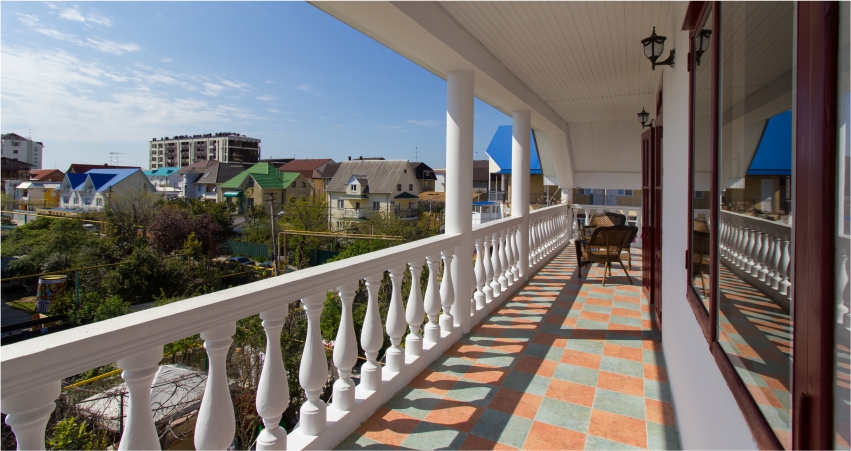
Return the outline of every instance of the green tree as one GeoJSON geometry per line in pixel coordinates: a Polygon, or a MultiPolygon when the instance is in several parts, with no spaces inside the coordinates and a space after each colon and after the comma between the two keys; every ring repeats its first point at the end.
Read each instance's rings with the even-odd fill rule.
{"type": "Polygon", "coordinates": [[[108,443],[104,432],[95,432],[91,430],[86,422],[75,417],[71,416],[57,422],[51,431],[50,436],[47,440],[48,449],[55,450],[67,450],[71,449],[80,450],[97,450],[106,449],[108,443]]]}
{"type": "MultiPolygon", "coordinates": [[[[290,197],[283,209],[283,213],[278,217],[279,230],[298,230],[316,232],[324,232],[329,230],[328,205],[324,200],[313,197],[290,197]]],[[[300,269],[309,266],[309,252],[320,247],[322,240],[321,238],[295,235],[287,237],[287,246],[292,254],[292,258],[288,258],[288,264],[293,264],[300,269]]]]}

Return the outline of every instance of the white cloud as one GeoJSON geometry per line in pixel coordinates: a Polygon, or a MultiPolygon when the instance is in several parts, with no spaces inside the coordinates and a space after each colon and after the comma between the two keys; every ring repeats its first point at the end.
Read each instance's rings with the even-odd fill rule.
{"type": "Polygon", "coordinates": [[[275,84],[275,82],[273,81],[268,80],[264,82],[267,84],[275,84]]]}
{"type": "Polygon", "coordinates": [[[172,60],[174,59],[170,58],[163,57],[162,59],[161,57],[161,62],[166,63],[170,63],[174,61],[172,60]]]}
{"type": "Polygon", "coordinates": [[[240,90],[245,91],[250,85],[240,82],[235,82],[219,78],[221,83],[225,86],[236,89],[240,90]]]}
{"type": "Polygon", "coordinates": [[[266,111],[277,114],[281,113],[281,111],[277,109],[273,108],[271,109],[269,109],[266,111]]]}
{"type": "Polygon", "coordinates": [[[314,93],[312,87],[306,84],[301,84],[296,87],[296,89],[306,92],[310,93],[314,93]]]}
{"type": "Polygon", "coordinates": [[[435,120],[425,119],[427,120],[407,120],[406,122],[421,126],[425,126],[429,127],[434,126],[440,124],[440,122],[435,120]]]}
{"type": "Polygon", "coordinates": [[[114,24],[113,23],[111,18],[94,14],[85,15],[79,10],[79,6],[75,6],[68,8],[61,8],[51,4],[50,7],[59,10],[59,16],[65,20],[80,22],[86,24],[95,24],[110,27],[114,24]]]}
{"type": "Polygon", "coordinates": [[[37,27],[40,21],[38,17],[33,15],[19,13],[15,13],[19,16],[18,18],[21,22],[30,27],[37,27]]]}
{"type": "Polygon", "coordinates": [[[257,99],[265,102],[269,102],[272,101],[276,99],[274,96],[264,95],[266,96],[259,96],[255,98],[257,99]]]}
{"type": "Polygon", "coordinates": [[[375,126],[371,128],[374,130],[382,130],[386,131],[400,129],[401,127],[402,126],[394,125],[387,125],[383,126],[375,126]]]}
{"type": "Polygon", "coordinates": [[[87,38],[86,46],[90,47],[102,52],[118,55],[128,52],[140,51],[141,47],[132,43],[119,43],[107,40],[87,38]]]}
{"type": "Polygon", "coordinates": [[[72,34],[65,33],[57,30],[42,27],[40,20],[37,16],[22,14],[18,14],[20,21],[31,28],[38,33],[82,47],[89,47],[102,52],[118,55],[130,52],[138,51],[142,48],[136,44],[130,43],[120,43],[99,38],[87,38],[83,40],[72,34]]]}
{"type": "Polygon", "coordinates": [[[224,86],[212,83],[204,83],[205,90],[201,92],[203,94],[212,96],[216,96],[224,90],[224,86]]]}

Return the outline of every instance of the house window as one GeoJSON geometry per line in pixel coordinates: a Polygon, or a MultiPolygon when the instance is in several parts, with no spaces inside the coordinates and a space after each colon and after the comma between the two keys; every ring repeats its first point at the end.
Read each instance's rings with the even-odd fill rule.
{"type": "Polygon", "coordinates": [[[355,192],[357,191],[357,186],[356,184],[352,184],[351,186],[350,184],[350,191],[355,192]]]}
{"type": "Polygon", "coordinates": [[[18,149],[13,149],[13,154],[17,154],[19,153],[18,149]]]}
{"type": "Polygon", "coordinates": [[[250,187],[254,187],[255,185],[255,179],[254,181],[253,177],[249,177],[247,186],[250,187]]]}
{"type": "Polygon", "coordinates": [[[79,205],[79,198],[75,196],[73,200],[74,201],[73,204],[75,205],[79,205]]]}
{"type": "Polygon", "coordinates": [[[301,186],[302,188],[306,188],[306,182],[301,182],[301,186]]]}
{"type": "Polygon", "coordinates": [[[404,169],[403,172],[405,174],[407,174],[407,169],[404,169]]]}
{"type": "Polygon", "coordinates": [[[63,204],[67,204],[66,205],[70,203],[70,198],[68,197],[63,197],[63,204]]]}
{"type": "Polygon", "coordinates": [[[96,206],[100,207],[103,206],[103,199],[99,198],[97,198],[96,201],[96,206]]]}
{"type": "Polygon", "coordinates": [[[380,202],[373,202],[372,205],[373,210],[380,210],[380,202]]]}
{"type": "Polygon", "coordinates": [[[401,191],[402,190],[402,186],[401,184],[397,184],[397,191],[401,191]]]}
{"type": "Polygon", "coordinates": [[[413,184],[409,184],[408,192],[409,191],[413,191],[413,184]]]}
{"type": "Polygon", "coordinates": [[[344,200],[340,199],[341,200],[337,200],[337,208],[340,209],[344,209],[345,205],[344,200]]]}
{"type": "Polygon", "coordinates": [[[401,205],[402,207],[401,203],[396,203],[395,205],[395,209],[396,211],[400,211],[401,209],[401,205]]]}

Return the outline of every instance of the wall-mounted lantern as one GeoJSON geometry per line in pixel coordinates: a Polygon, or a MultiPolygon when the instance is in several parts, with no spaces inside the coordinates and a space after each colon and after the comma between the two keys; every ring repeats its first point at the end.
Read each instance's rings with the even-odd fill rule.
{"type": "Polygon", "coordinates": [[[711,38],[712,30],[708,29],[702,29],[695,37],[695,53],[696,65],[700,65],[702,56],[708,49],[710,44],[711,38]]]}
{"type": "Polygon", "coordinates": [[[649,114],[643,107],[642,112],[638,113],[638,119],[642,126],[642,128],[652,127],[653,125],[651,120],[649,125],[646,125],[649,117],[649,114]]]}
{"type": "Polygon", "coordinates": [[[664,36],[658,36],[655,31],[655,27],[653,27],[653,31],[650,37],[643,39],[641,42],[643,46],[645,56],[651,61],[653,70],[659,65],[668,65],[674,68],[675,50],[671,50],[668,58],[661,62],[657,62],[658,59],[662,54],[664,50],[664,43],[667,38],[664,36]]]}

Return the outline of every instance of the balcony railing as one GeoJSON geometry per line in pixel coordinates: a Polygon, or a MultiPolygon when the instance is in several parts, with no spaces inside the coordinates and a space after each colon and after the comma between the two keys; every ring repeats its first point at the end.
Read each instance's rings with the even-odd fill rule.
{"type": "Polygon", "coordinates": [[[791,245],[792,227],[784,222],[767,220],[723,210],[719,213],[719,253],[722,263],[740,277],[748,281],[755,287],[782,305],[789,306],[792,290],[792,283],[790,279],[791,245]]]}
{"type": "Polygon", "coordinates": [[[209,357],[208,377],[195,426],[194,443],[197,449],[225,449],[230,445],[235,433],[235,416],[226,373],[226,358],[236,330],[236,321],[259,313],[268,341],[257,391],[256,408],[266,427],[257,439],[257,449],[332,449],[461,337],[461,328],[474,326],[524,284],[523,279],[548,262],[567,242],[571,211],[562,204],[532,212],[529,216],[529,267],[519,267],[522,218],[508,218],[473,228],[472,237],[475,248],[456,256],[455,249],[462,241],[461,235],[445,234],[158,307],[2,347],[2,409],[16,437],[19,449],[44,449],[45,427],[61,391],[61,380],[116,361],[129,390],[129,406],[120,449],[158,449],[160,445],[151,410],[151,387],[166,344],[199,333],[209,357]],[[280,350],[280,334],[291,304],[301,299],[307,318],[307,330],[298,379],[308,398],[301,407],[299,424],[289,434],[278,424],[289,403],[287,376],[280,350]],[[332,405],[327,406],[319,397],[328,377],[328,365],[319,326],[327,291],[338,291],[342,304],[342,315],[333,350],[333,362],[341,376],[333,385],[332,405]],[[351,306],[361,279],[365,281],[369,301],[359,342],[366,356],[358,386],[352,379],[352,370],[359,357],[351,306]],[[473,251],[477,257],[474,266],[475,293],[469,298],[455,299],[452,265],[467,264],[473,251]],[[378,292],[385,270],[390,272],[392,297],[384,328],[378,307],[378,292]],[[383,368],[377,360],[385,331],[392,341],[383,368]],[[401,287],[405,271],[411,271],[412,285],[404,308],[401,287]],[[424,265],[430,269],[424,297],[418,284],[424,265]],[[460,311],[471,316],[466,320],[458,316],[460,311]],[[442,261],[444,268],[442,280],[438,280],[442,261]],[[424,334],[418,332],[425,321],[424,334]]]}

